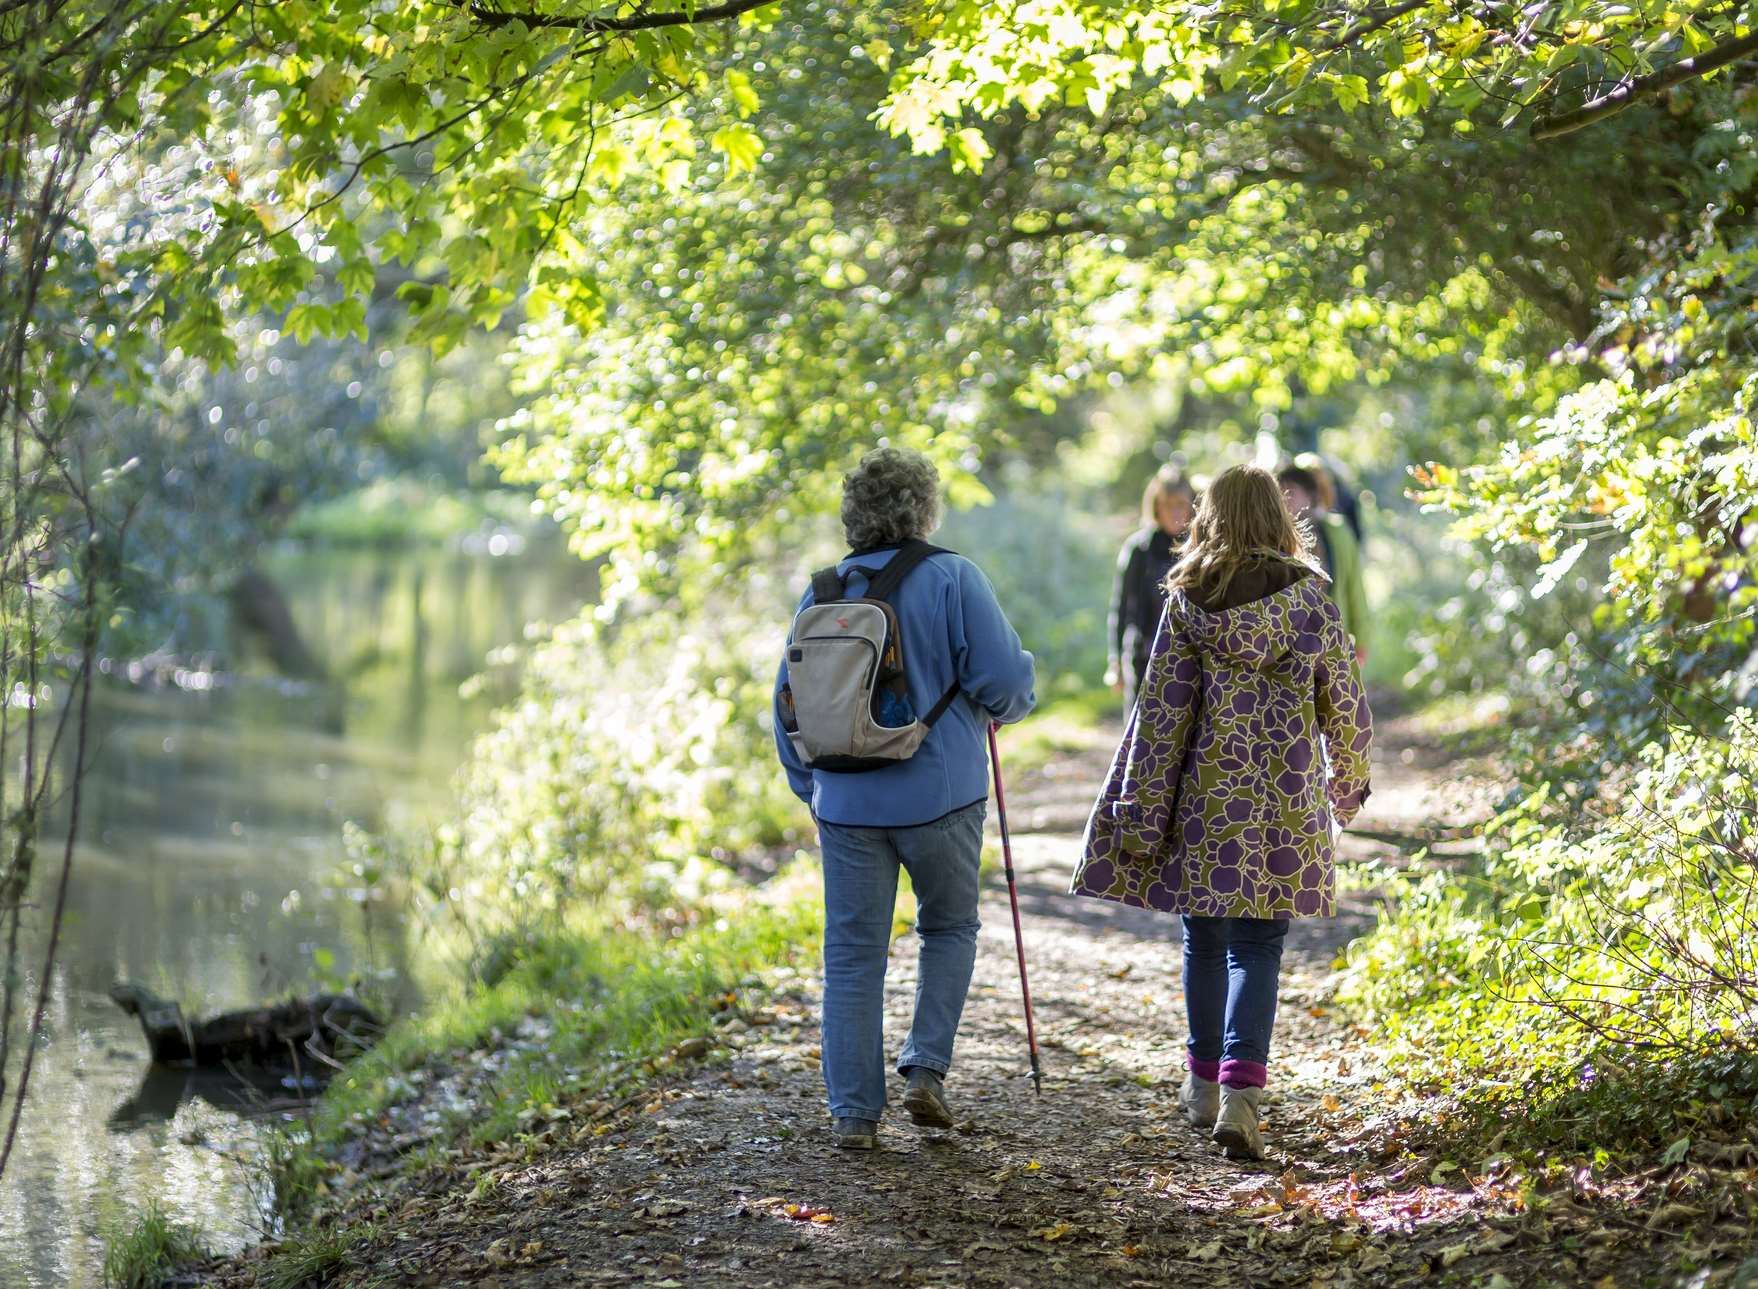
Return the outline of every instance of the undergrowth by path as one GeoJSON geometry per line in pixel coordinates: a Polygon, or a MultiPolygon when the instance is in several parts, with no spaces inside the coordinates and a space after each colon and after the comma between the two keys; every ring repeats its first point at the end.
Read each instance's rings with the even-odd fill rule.
{"type": "MultiPolygon", "coordinates": [[[[1352,888],[1336,921],[1298,924],[1291,935],[1265,1124],[1270,1156],[1263,1164],[1228,1163],[1175,1112],[1183,1024],[1175,933],[1171,920],[1063,895],[1089,796],[1109,749],[1101,734],[1060,750],[1015,784],[1016,848],[1047,1076],[1041,1099],[1028,1082],[1004,888],[990,883],[978,967],[950,1091],[962,1122],[950,1133],[919,1132],[894,1113],[874,1155],[840,1153],[829,1144],[818,1076],[812,962],[763,936],[699,974],[691,1001],[640,1047],[609,1056],[589,1042],[562,1049],[596,1061],[594,1074],[540,1100],[560,1012],[585,1000],[566,996],[567,972],[515,980],[491,1042],[405,1073],[406,1084],[357,1102],[332,1128],[336,1153],[306,1220],[287,1241],[210,1269],[210,1283],[244,1286],[309,1284],[479,1287],[924,1284],[1145,1286],[1203,1281],[1272,1285],[1757,1285],[1758,1133],[1731,1123],[1720,1155],[1694,1154],[1617,1176],[1594,1166],[1526,1168],[1508,1144],[1465,1154],[1443,1097],[1412,1097],[1369,1031],[1334,1008],[1334,965],[1341,946],[1371,925],[1372,892],[1352,888]],[[480,1106],[473,1132],[447,1128],[447,1105],[480,1106]]],[[[1482,810],[1485,788],[1407,728],[1386,731],[1376,795],[1350,850],[1356,859],[1398,860],[1482,810]]],[[[898,940],[888,990],[888,1037],[900,1042],[914,986],[913,936],[898,940]]]]}

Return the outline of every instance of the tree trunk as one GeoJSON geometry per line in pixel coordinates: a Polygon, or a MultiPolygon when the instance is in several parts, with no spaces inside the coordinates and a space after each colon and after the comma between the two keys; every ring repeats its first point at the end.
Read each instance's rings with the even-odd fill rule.
{"type": "Polygon", "coordinates": [[[323,679],[326,670],[303,640],[285,597],[276,583],[256,566],[247,566],[230,589],[229,599],[237,624],[261,638],[277,670],[283,675],[299,679],[323,679]]]}

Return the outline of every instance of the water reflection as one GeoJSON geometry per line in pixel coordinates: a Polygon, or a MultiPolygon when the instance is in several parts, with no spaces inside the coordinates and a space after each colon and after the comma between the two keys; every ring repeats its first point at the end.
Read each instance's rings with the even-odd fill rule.
{"type": "Polygon", "coordinates": [[[220,1243],[240,1244],[258,1228],[261,1201],[234,1160],[248,1153],[252,1129],[239,1112],[295,1103],[300,1090],[275,1078],[246,1081],[228,1075],[150,1070],[140,1028],[105,996],[112,981],[133,980],[202,1014],[314,988],[320,977],[370,974],[384,1003],[407,1002],[422,978],[394,910],[337,880],[344,820],[371,828],[416,826],[448,798],[450,774],[496,695],[460,696],[459,682],[480,671],[489,652],[521,638],[527,621],[565,618],[592,595],[589,572],[559,549],[537,546],[518,555],[287,554],[267,566],[325,679],[291,684],[271,674],[264,652],[234,672],[185,667],[107,679],[94,706],[95,757],[60,957],[51,983],[48,1040],[38,1056],[19,1149],[0,1194],[0,1285],[85,1287],[101,1283],[101,1232],[150,1194],[220,1243]]]}
{"type": "Polygon", "coordinates": [[[260,1115],[301,1110],[322,1087],[311,1074],[237,1068],[222,1070],[189,1070],[147,1066],[136,1089],[110,1113],[105,1126],[112,1132],[127,1132],[170,1121],[187,1105],[199,1104],[232,1115],[260,1115]]]}

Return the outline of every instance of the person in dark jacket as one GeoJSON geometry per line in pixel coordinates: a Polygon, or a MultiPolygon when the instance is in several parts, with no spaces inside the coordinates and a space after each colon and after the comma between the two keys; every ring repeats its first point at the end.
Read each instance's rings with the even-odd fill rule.
{"type": "Polygon", "coordinates": [[[1168,464],[1158,471],[1145,489],[1142,505],[1142,528],[1126,541],[1119,556],[1108,626],[1109,659],[1105,682],[1123,694],[1126,713],[1132,709],[1166,599],[1165,582],[1183,544],[1194,510],[1196,494],[1178,467],[1168,464]]]}
{"type": "Polygon", "coordinates": [[[1302,467],[1313,475],[1318,489],[1317,500],[1322,510],[1340,515],[1359,547],[1364,541],[1359,493],[1346,484],[1343,469],[1335,460],[1315,452],[1303,452],[1294,457],[1293,464],[1302,467]]]}
{"type": "Polygon", "coordinates": [[[1325,497],[1335,495],[1324,476],[1296,463],[1283,465],[1276,473],[1286,504],[1299,521],[1310,528],[1323,571],[1330,579],[1330,593],[1341,613],[1344,628],[1353,641],[1357,662],[1365,662],[1368,621],[1360,548],[1344,517],[1327,508],[1325,497]]]}

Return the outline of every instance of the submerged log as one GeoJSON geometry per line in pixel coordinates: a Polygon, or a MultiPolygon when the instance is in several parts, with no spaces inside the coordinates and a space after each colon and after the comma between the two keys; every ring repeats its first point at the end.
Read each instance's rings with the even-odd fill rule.
{"type": "Polygon", "coordinates": [[[384,1027],[376,1016],[356,999],[344,994],[322,993],[257,1008],[220,1013],[204,1019],[187,1019],[177,1003],[163,999],[138,986],[118,982],[110,987],[109,996],[122,1009],[139,1020],[155,1064],[205,1067],[239,1064],[281,1068],[333,1066],[371,1046],[384,1027]]]}

